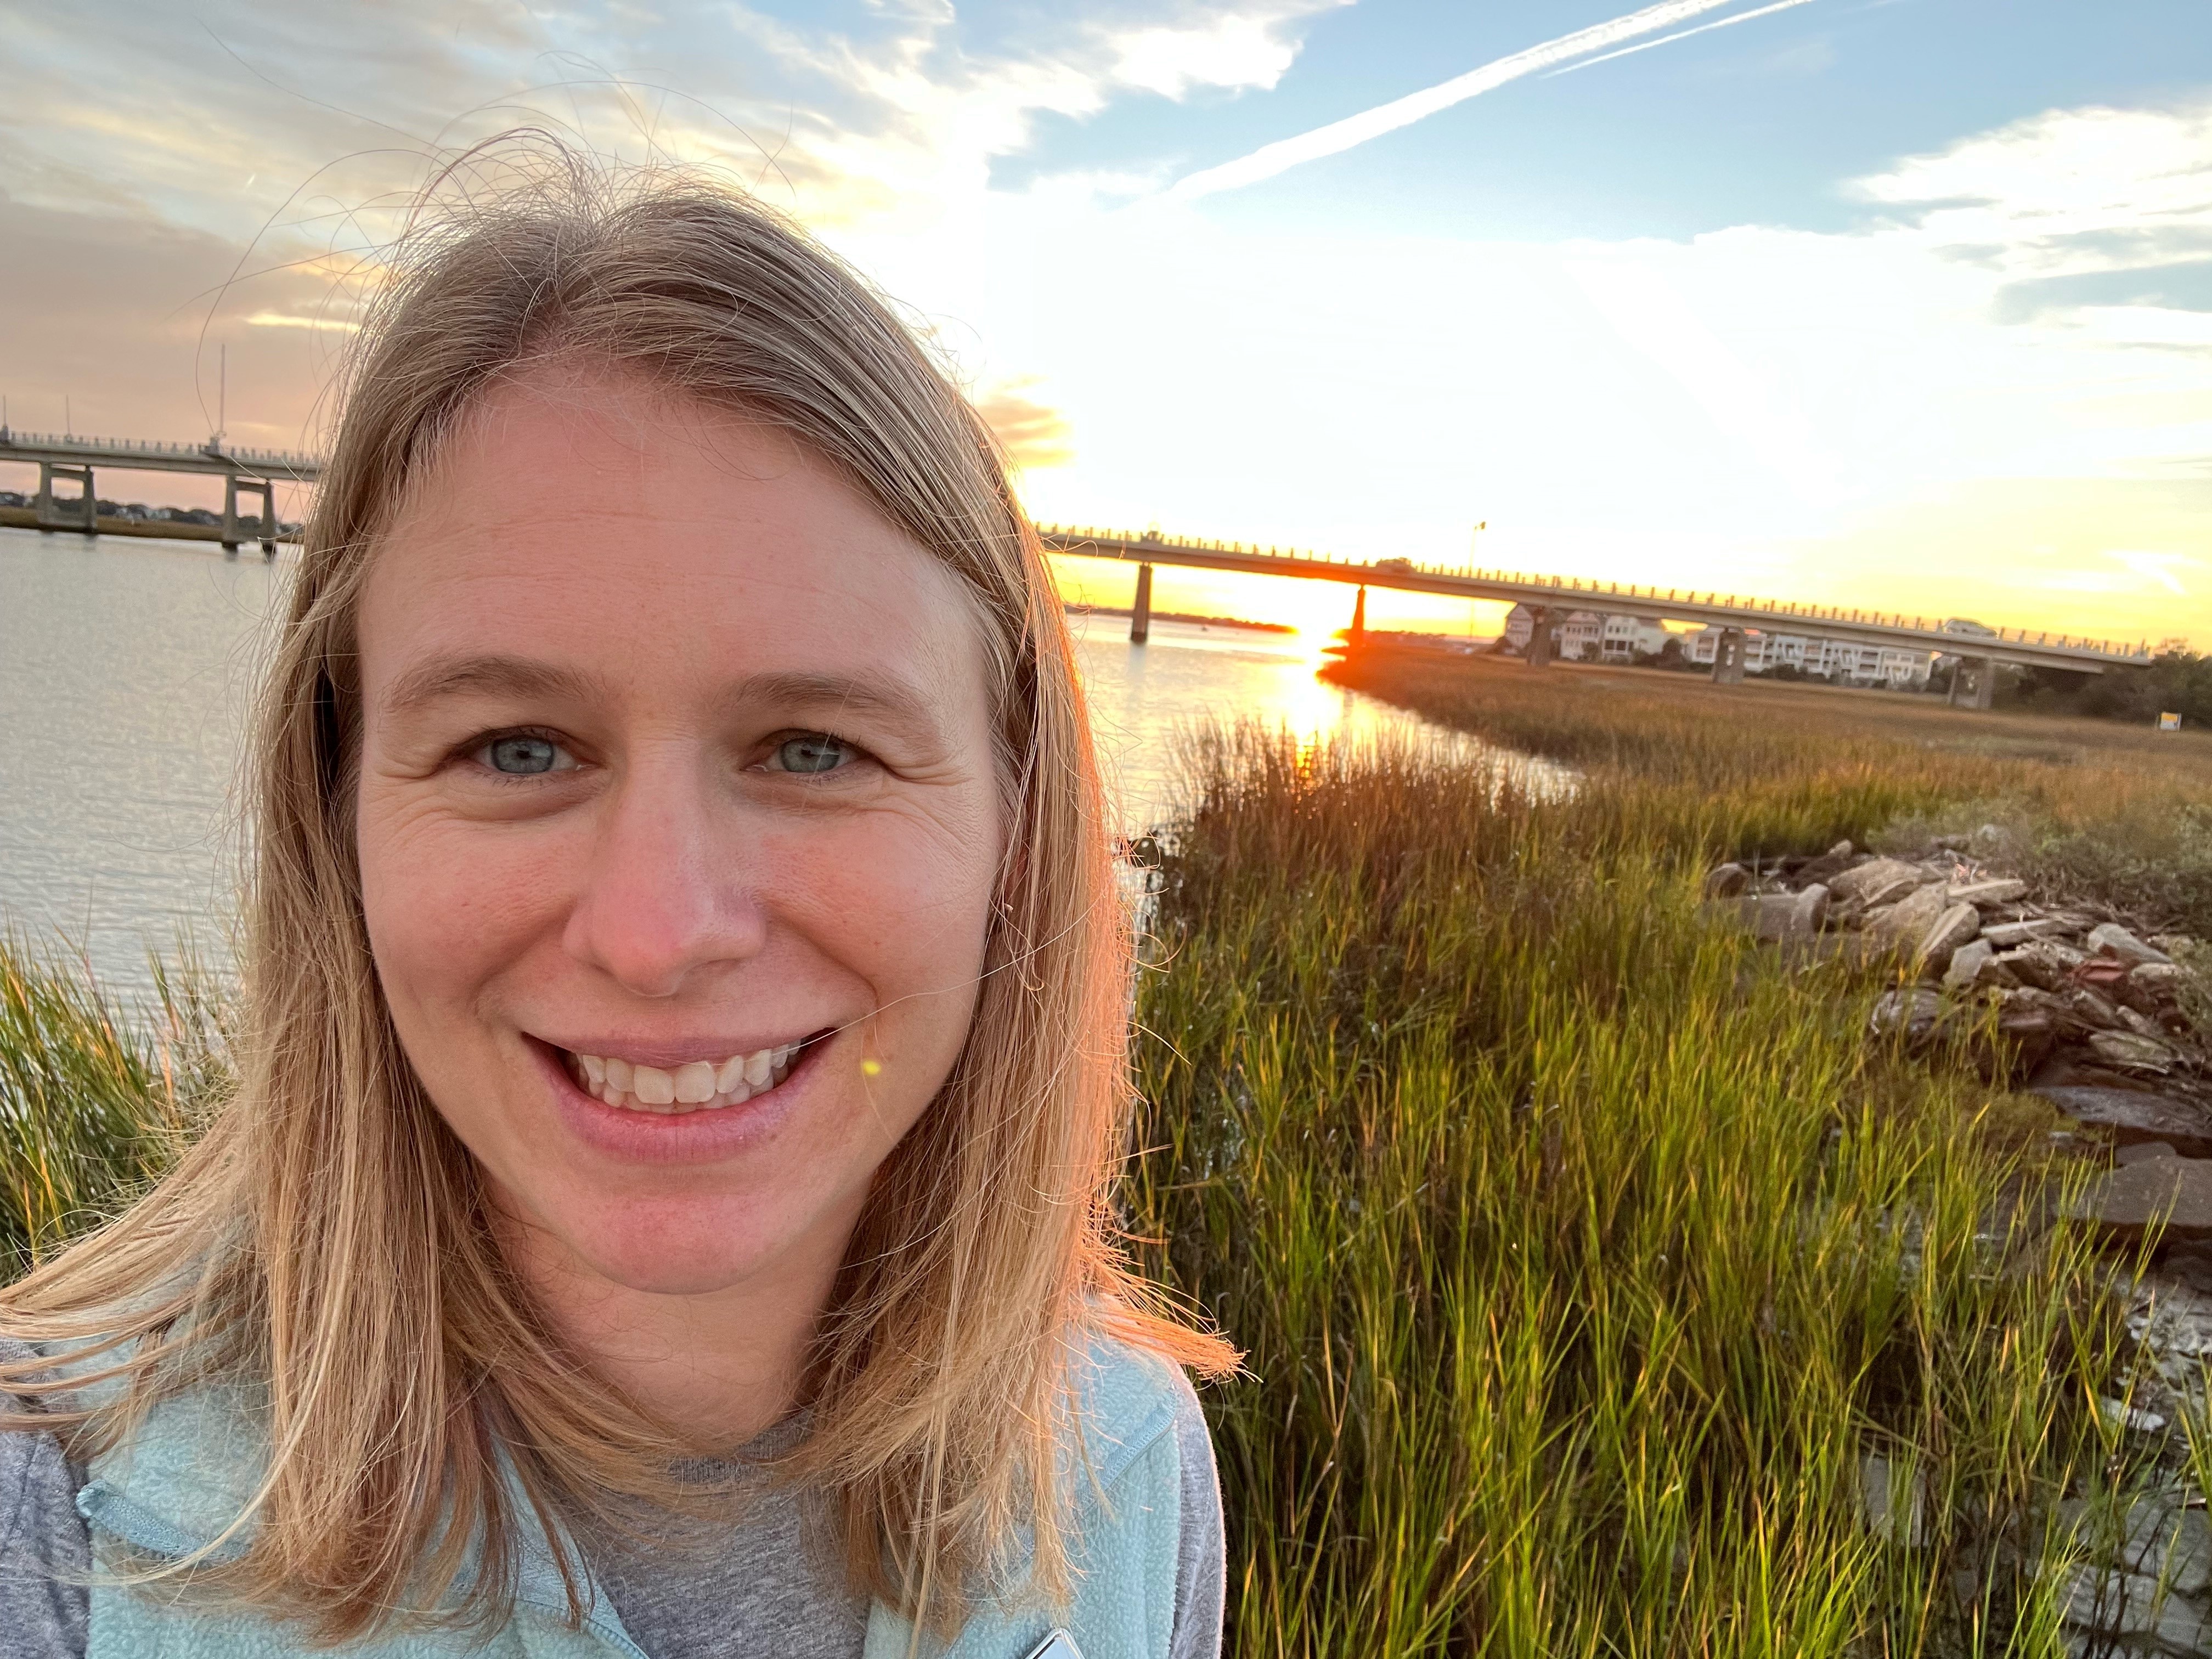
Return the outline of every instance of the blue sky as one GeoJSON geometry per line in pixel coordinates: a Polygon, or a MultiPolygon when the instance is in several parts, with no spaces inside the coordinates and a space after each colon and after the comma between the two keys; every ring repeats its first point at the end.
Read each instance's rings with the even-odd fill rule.
{"type": "MultiPolygon", "coordinates": [[[[2212,84],[2212,11],[2200,0],[1852,0],[1811,3],[1630,52],[1621,58],[1523,79],[1365,146],[1245,191],[1215,210],[1253,225],[1285,228],[1324,216],[1338,228],[1507,239],[1690,235],[1747,222],[1838,230],[1868,213],[1840,185],[1911,155],[2051,107],[2195,100],[2212,84]]],[[[1183,100],[1136,95],[1089,119],[1044,118],[1031,149],[996,169],[1010,185],[1056,169],[1153,165],[1166,169],[1210,166],[1273,139],[1395,98],[1448,75],[1636,9],[1573,3],[1434,4],[1369,1],[1313,15],[1296,60],[1266,95],[1217,89],[1183,100]]],[[[1761,8],[1722,7],[1687,28],[1761,8]]]]}
{"type": "MultiPolygon", "coordinates": [[[[1672,22],[1633,3],[1195,0],[997,5],[908,0],[825,4],[207,0],[190,9],[118,0],[0,4],[11,93],[0,107],[0,383],[18,426],[134,433],[190,437],[212,425],[216,348],[228,347],[234,434],[289,444],[316,440],[351,317],[399,209],[443,149],[527,119],[558,125],[607,156],[706,164],[797,214],[911,308],[1011,442],[1037,516],[1436,559],[1464,559],[1479,520],[1483,562],[2128,636],[2212,632],[2212,0],[1670,0],[1672,22]],[[1548,66],[1294,166],[1261,164],[1332,129],[1533,49],[1548,66]],[[1547,48],[1613,25],[1609,45],[1547,48]]],[[[1308,600],[1180,576],[1164,604],[1278,611],[1308,600]]],[[[1113,599],[1119,574],[1091,571],[1089,590],[1113,599]]]]}

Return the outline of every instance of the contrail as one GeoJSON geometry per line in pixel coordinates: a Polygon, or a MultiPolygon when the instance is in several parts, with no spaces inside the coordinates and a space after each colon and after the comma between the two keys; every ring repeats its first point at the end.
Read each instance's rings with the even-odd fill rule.
{"type": "Polygon", "coordinates": [[[1189,200],[1267,179],[1299,164],[1343,151],[1510,82],[1713,10],[1731,0],[1665,0],[1626,15],[1565,35],[1493,61],[1447,82],[1294,137],[1268,143],[1243,157],[1186,175],[1164,193],[1167,200],[1189,200]]]}
{"type": "Polygon", "coordinates": [[[1774,3],[1624,47],[1552,70],[1546,78],[1554,78],[1622,57],[1709,31],[1729,26],[1810,3],[1810,0],[1775,0],[1774,3]]]}

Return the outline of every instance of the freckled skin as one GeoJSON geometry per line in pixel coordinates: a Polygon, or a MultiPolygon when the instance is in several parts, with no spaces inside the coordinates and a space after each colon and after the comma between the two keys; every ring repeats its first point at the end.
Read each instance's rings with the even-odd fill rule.
{"type": "Polygon", "coordinates": [[[359,615],[364,743],[357,805],[364,902],[378,972],[404,1047],[441,1114],[484,1168],[518,1264],[568,1336],[648,1404],[712,1441],[750,1433],[787,1407],[796,1363],[879,1164],[948,1077],[970,1023],[1001,843],[979,622],[957,580],[818,462],[774,432],[623,380],[556,368],[502,388],[464,425],[374,556],[359,615]],[[634,1055],[653,1044],[764,1047],[845,1027],[793,1076],[786,1115],[755,1138],[680,1158],[614,1154],[576,1130],[538,1044],[634,1055]],[[573,684],[453,689],[402,709],[390,702],[427,664],[491,656],[527,659],[573,684]],[[913,694],[896,712],[758,690],[766,676],[873,677],[913,694]],[[557,769],[523,777],[496,770],[488,739],[519,727],[557,745],[557,769]],[[843,739],[842,766],[818,776],[781,769],[783,742],[817,731],[843,739]]]}

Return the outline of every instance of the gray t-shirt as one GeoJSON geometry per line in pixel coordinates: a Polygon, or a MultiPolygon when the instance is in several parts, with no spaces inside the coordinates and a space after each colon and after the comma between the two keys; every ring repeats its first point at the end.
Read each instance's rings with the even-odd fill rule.
{"type": "MultiPolygon", "coordinates": [[[[719,1659],[770,1645],[780,1659],[859,1659],[869,1604],[846,1584],[824,1551],[801,1491],[775,1486],[747,1504],[728,1538],[712,1550],[659,1550],[594,1533],[580,1540],[592,1570],[627,1631],[651,1659],[719,1659]]],[[[58,1441],[48,1434],[0,1433],[0,1659],[85,1659],[91,1549],[88,1531],[74,1504],[83,1472],[65,1462],[58,1441]]],[[[1222,1510],[1210,1440],[1195,1395],[1184,1382],[1175,1424],[1182,1469],[1182,1523],[1171,1659],[1218,1659],[1225,1584],[1222,1510]]],[[[0,1338],[0,1361],[28,1356],[25,1348],[0,1338]]]]}

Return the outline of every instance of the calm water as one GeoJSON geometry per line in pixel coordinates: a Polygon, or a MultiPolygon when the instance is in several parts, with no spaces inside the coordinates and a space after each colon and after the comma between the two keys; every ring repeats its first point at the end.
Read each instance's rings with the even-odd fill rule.
{"type": "MultiPolygon", "coordinates": [[[[40,937],[65,936],[109,980],[143,990],[148,945],[167,949],[183,932],[220,957],[236,862],[232,788],[242,725],[285,571],[251,553],[229,560],[204,544],[82,539],[0,528],[0,923],[40,937]]],[[[1100,616],[1079,623],[1081,660],[1108,774],[1129,827],[1142,828],[1171,804],[1174,734],[1185,723],[1244,714],[1313,736],[1419,728],[1413,717],[1316,681],[1312,653],[1288,635],[1157,623],[1147,647],[1128,646],[1126,618],[1100,616]]]]}

